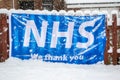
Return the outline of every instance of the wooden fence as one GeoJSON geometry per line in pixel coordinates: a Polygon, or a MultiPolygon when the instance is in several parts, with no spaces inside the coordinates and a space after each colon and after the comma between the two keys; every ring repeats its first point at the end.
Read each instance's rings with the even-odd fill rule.
{"type": "Polygon", "coordinates": [[[114,13],[114,15],[112,15],[112,26],[107,26],[107,25],[106,23],[107,28],[106,26],[106,35],[107,39],[105,52],[104,55],[104,64],[111,64],[115,65],[119,64],[120,58],[119,60],[120,56],[120,52],[119,54],[120,50],[119,52],[120,46],[120,26],[117,26],[117,17],[114,13]]]}
{"type": "MultiPolygon", "coordinates": [[[[106,47],[104,55],[104,64],[107,64],[105,65],[110,64],[116,65],[118,64],[120,59],[119,60],[120,56],[120,52],[119,54],[118,51],[120,47],[120,26],[117,26],[117,20],[116,15],[111,16],[113,17],[113,21],[112,26],[108,26],[106,21],[106,27],[107,25],[106,30],[106,35],[107,39],[106,43],[106,47]]],[[[9,33],[7,20],[8,18],[9,17],[5,14],[0,14],[0,62],[2,62],[6,60],[9,56],[9,37],[8,33],[9,33]]]]}

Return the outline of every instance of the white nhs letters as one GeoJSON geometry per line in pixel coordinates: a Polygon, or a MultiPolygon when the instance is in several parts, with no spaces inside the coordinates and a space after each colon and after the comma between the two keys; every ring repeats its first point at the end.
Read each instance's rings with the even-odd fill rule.
{"type": "Polygon", "coordinates": [[[88,38],[88,41],[85,43],[78,42],[76,46],[79,48],[87,48],[91,45],[92,45],[94,41],[94,37],[92,33],[86,31],[85,28],[89,26],[90,27],[94,27],[94,21],[89,21],[82,23],[79,28],[79,31],[80,35],[85,37],[88,38]]]}
{"type": "Polygon", "coordinates": [[[42,22],[41,33],[41,37],[36,27],[36,25],[34,21],[32,20],[28,20],[26,24],[26,27],[24,41],[23,46],[28,47],[29,46],[30,38],[31,29],[32,31],[38,46],[40,47],[44,47],[45,45],[46,35],[47,27],[48,23],[45,21],[42,22]]]}
{"type": "MultiPolygon", "coordinates": [[[[47,34],[46,36],[47,31],[48,23],[47,21],[43,21],[42,24],[41,28],[40,26],[41,30],[41,33],[38,32],[36,25],[34,21],[35,20],[28,20],[26,24],[26,26],[24,40],[23,46],[25,47],[29,47],[30,40],[30,36],[31,30],[33,34],[35,39],[38,46],[39,47],[44,47],[45,45],[46,38],[47,34]]],[[[59,26],[60,22],[56,21],[54,21],[53,24],[52,36],[51,41],[50,48],[56,48],[58,37],[66,37],[65,49],[66,48],[71,48],[72,44],[72,40],[74,27],[74,22],[69,22],[68,24],[68,28],[66,32],[59,32],[59,26]]],[[[95,22],[93,21],[88,21],[83,23],[79,26],[79,30],[78,30],[80,35],[88,39],[86,43],[78,42],[77,41],[76,47],[81,48],[87,48],[92,45],[94,41],[94,37],[93,34],[85,30],[85,28],[89,26],[89,27],[93,27],[95,22]]]]}
{"type": "Polygon", "coordinates": [[[65,47],[68,48],[70,48],[72,44],[72,39],[74,26],[74,22],[69,22],[68,25],[68,31],[66,32],[61,32],[57,31],[59,30],[59,22],[54,22],[52,35],[51,46],[51,48],[56,48],[57,42],[57,38],[60,37],[66,37],[66,43],[65,47]]]}

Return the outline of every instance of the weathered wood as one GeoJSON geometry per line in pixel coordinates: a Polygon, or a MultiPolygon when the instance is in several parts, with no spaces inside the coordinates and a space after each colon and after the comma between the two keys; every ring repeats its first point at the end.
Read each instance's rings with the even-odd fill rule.
{"type": "Polygon", "coordinates": [[[119,32],[120,30],[120,26],[117,26],[117,15],[116,14],[112,15],[113,22],[111,27],[110,25],[109,27],[106,25],[107,26],[106,31],[106,36],[107,40],[106,43],[106,47],[104,55],[104,64],[108,64],[112,63],[113,65],[117,65],[119,60],[120,54],[120,53],[117,52],[117,49],[119,49],[119,43],[120,41],[119,36],[120,36],[119,32]],[[108,52],[108,51],[110,47],[112,48],[112,52],[108,52]],[[112,61],[109,59],[110,57],[112,60],[112,61]]]}
{"type": "Polygon", "coordinates": [[[0,21],[0,35],[1,33],[0,38],[0,47],[1,45],[0,54],[0,61],[4,61],[8,58],[8,54],[7,49],[8,51],[7,47],[8,41],[7,42],[8,34],[8,29],[7,16],[6,14],[0,14],[0,18],[1,16],[0,21]]]}
{"type": "Polygon", "coordinates": [[[112,30],[112,35],[113,41],[112,39],[113,47],[113,55],[112,62],[113,60],[113,65],[116,65],[117,63],[117,19],[115,13],[113,16],[113,21],[112,26],[113,24],[112,28],[113,32],[112,30]]]}
{"type": "Polygon", "coordinates": [[[109,56],[108,52],[109,48],[109,44],[110,36],[109,31],[110,33],[109,27],[107,25],[107,18],[106,21],[106,38],[107,36],[106,41],[106,46],[104,56],[104,64],[107,64],[105,65],[110,64],[109,60],[109,56]]]}

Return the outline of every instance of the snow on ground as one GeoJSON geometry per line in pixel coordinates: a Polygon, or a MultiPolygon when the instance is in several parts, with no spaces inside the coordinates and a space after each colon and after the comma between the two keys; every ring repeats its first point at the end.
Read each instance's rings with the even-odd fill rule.
{"type": "Polygon", "coordinates": [[[0,63],[0,80],[120,80],[120,65],[115,65],[117,66],[111,65],[105,65],[101,63],[90,65],[81,65],[73,64],[57,63],[44,62],[37,60],[23,60],[23,61],[18,59],[12,58],[11,58],[6,61],[7,62],[0,63]]]}

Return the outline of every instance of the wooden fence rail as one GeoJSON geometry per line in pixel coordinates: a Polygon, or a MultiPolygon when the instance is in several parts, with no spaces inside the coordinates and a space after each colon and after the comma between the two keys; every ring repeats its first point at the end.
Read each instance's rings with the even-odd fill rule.
{"type": "MultiPolygon", "coordinates": [[[[106,47],[104,55],[104,64],[107,64],[105,65],[110,64],[117,65],[119,61],[120,55],[117,50],[120,48],[120,26],[117,26],[117,20],[116,15],[113,15],[112,17],[113,21],[112,26],[107,26],[107,25],[107,21],[106,23],[107,28],[106,26],[106,36],[107,40],[106,43],[106,47]]],[[[8,33],[9,33],[7,20],[8,18],[9,17],[5,14],[0,14],[0,62],[2,62],[6,60],[9,56],[8,50],[9,46],[8,47],[9,43],[9,37],[8,33]]]]}

